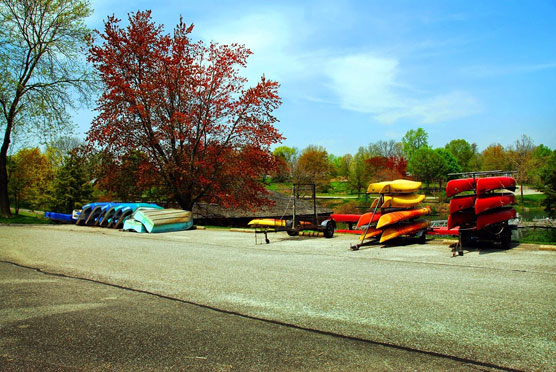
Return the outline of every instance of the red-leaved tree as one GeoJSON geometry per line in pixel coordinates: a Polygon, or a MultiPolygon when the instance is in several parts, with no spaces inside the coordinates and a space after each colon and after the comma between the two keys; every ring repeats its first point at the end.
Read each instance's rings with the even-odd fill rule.
{"type": "Polygon", "coordinates": [[[105,89],[98,103],[99,114],[94,120],[88,135],[89,142],[116,157],[135,151],[144,152],[157,177],[167,189],[167,194],[183,208],[191,210],[194,204],[202,200],[216,202],[222,205],[250,208],[266,203],[264,189],[260,178],[276,169],[276,161],[270,150],[271,145],[284,139],[273,125],[278,120],[271,114],[281,103],[278,93],[278,83],[261,78],[257,86],[246,88],[247,79],[239,75],[239,69],[245,67],[251,51],[242,45],[193,42],[189,36],[193,28],[180,21],[172,34],[165,34],[162,25],[156,25],[152,20],[150,10],[129,15],[129,26],[122,28],[117,18],[109,17],[105,23],[104,32],[98,32],[101,42],[90,41],[89,59],[100,74],[105,89]]]}

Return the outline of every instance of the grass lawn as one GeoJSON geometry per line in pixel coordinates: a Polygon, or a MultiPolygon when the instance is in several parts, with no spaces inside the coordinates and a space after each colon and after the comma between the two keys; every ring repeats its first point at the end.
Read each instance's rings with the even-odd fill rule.
{"type": "Polygon", "coordinates": [[[13,214],[16,211],[12,209],[12,215],[12,216],[8,218],[0,217],[0,223],[3,224],[49,224],[53,222],[49,219],[45,218],[42,215],[28,211],[22,211],[20,210],[18,215],[13,214]]]}

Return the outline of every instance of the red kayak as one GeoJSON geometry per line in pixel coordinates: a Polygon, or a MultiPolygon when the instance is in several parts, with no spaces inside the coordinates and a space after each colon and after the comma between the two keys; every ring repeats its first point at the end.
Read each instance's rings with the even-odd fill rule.
{"type": "Polygon", "coordinates": [[[358,222],[361,216],[360,214],[332,214],[331,213],[330,218],[337,222],[355,223],[358,222]]]}
{"type": "Polygon", "coordinates": [[[476,191],[478,195],[486,193],[486,192],[498,189],[507,189],[512,191],[516,191],[515,190],[516,183],[513,177],[499,177],[490,177],[480,178],[477,180],[477,184],[476,191]]]}
{"type": "Polygon", "coordinates": [[[461,196],[457,196],[451,199],[449,205],[449,213],[452,214],[456,212],[474,207],[476,198],[476,195],[465,195],[461,196]]]}
{"type": "Polygon", "coordinates": [[[446,188],[446,197],[450,197],[462,192],[474,190],[476,186],[476,180],[473,178],[467,178],[463,179],[459,179],[451,180],[447,183],[446,188]]]}
{"type": "Polygon", "coordinates": [[[515,195],[512,193],[501,193],[497,194],[488,194],[480,197],[476,199],[475,206],[475,213],[478,215],[486,211],[514,204],[515,202],[515,195]]]}
{"type": "Polygon", "coordinates": [[[377,213],[376,212],[371,222],[371,218],[373,214],[373,212],[370,212],[363,214],[359,219],[357,223],[358,228],[362,226],[366,225],[370,223],[377,222],[380,218],[382,214],[381,213],[377,213]]]}
{"type": "Polygon", "coordinates": [[[475,220],[476,215],[472,212],[468,212],[466,213],[464,212],[457,212],[459,213],[454,213],[449,215],[448,217],[448,221],[447,223],[448,229],[452,229],[458,226],[462,226],[464,225],[473,223],[475,220]]]}
{"type": "Polygon", "coordinates": [[[503,222],[515,218],[516,214],[515,209],[511,208],[504,208],[488,211],[477,216],[477,222],[476,226],[477,230],[481,229],[492,224],[503,222]]]}

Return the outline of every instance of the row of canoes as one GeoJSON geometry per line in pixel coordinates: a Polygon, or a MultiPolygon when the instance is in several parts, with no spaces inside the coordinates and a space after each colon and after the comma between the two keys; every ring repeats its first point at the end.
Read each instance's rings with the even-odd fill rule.
{"type": "Polygon", "coordinates": [[[515,194],[506,192],[499,192],[499,190],[504,190],[515,191],[515,179],[511,177],[501,176],[499,177],[469,178],[452,180],[447,183],[446,190],[446,195],[451,198],[449,206],[448,228],[451,229],[455,227],[472,228],[479,230],[491,225],[507,221],[516,217],[515,209],[511,207],[515,202],[515,194]]]}
{"type": "Polygon", "coordinates": [[[147,203],[98,202],[85,205],[80,211],[75,211],[73,215],[74,216],[51,212],[45,212],[46,217],[58,221],[76,223],[77,225],[94,226],[122,229],[126,231],[146,232],[151,233],[187,230],[192,227],[193,223],[192,212],[176,209],[165,209],[155,204],[147,203]]]}
{"type": "Polygon", "coordinates": [[[126,220],[139,208],[164,209],[156,204],[144,203],[127,203],[105,202],[99,202],[97,203],[91,203],[84,205],[76,221],[77,225],[97,226],[117,229],[122,228],[126,220]]]}

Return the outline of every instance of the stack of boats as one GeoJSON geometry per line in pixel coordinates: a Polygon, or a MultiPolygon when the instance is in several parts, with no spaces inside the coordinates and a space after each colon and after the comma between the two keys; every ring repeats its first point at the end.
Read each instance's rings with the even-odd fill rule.
{"type": "Polygon", "coordinates": [[[371,207],[371,212],[366,213],[361,216],[357,224],[357,228],[363,231],[360,238],[361,242],[370,239],[375,239],[382,243],[401,236],[408,235],[418,235],[424,239],[427,230],[430,224],[427,220],[418,219],[431,213],[430,207],[419,207],[419,205],[425,198],[425,194],[418,194],[418,191],[422,184],[421,182],[399,179],[399,180],[380,182],[370,184],[366,192],[379,195],[374,201],[371,207]]]}
{"type": "Polygon", "coordinates": [[[153,233],[186,230],[193,226],[192,212],[176,209],[165,209],[155,204],[147,203],[96,202],[84,205],[82,209],[74,211],[73,215],[51,212],[45,212],[46,217],[59,222],[65,222],[74,223],[78,225],[103,227],[121,229],[129,231],[144,232],[153,233]]]}
{"type": "Polygon", "coordinates": [[[463,228],[480,230],[490,225],[507,221],[516,217],[515,209],[511,207],[515,202],[515,194],[507,192],[500,192],[500,190],[506,190],[515,191],[516,184],[514,177],[500,176],[496,177],[470,178],[455,179],[448,182],[446,188],[446,194],[448,198],[452,198],[449,205],[448,229],[452,229],[458,227],[463,228]]]}

